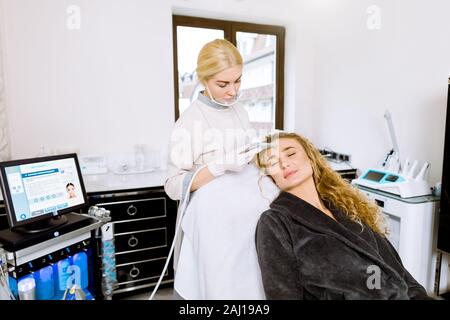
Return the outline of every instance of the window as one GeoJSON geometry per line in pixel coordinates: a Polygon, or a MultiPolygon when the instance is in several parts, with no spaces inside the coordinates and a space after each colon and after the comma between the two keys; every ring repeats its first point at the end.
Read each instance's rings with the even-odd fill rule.
{"type": "Polygon", "coordinates": [[[199,83],[195,73],[198,53],[204,44],[218,38],[225,38],[233,43],[241,53],[244,61],[240,100],[248,112],[250,121],[257,130],[283,129],[284,103],[284,43],[285,31],[284,27],[255,24],[239,22],[173,15],[173,22],[175,109],[175,121],[203,89],[199,83]]]}

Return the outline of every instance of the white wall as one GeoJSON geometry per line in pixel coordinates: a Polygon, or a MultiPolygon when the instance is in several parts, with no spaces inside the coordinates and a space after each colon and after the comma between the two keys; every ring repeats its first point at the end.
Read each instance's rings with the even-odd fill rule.
{"type": "Polygon", "coordinates": [[[4,76],[3,72],[1,40],[2,39],[1,28],[0,31],[0,162],[5,160],[10,159],[10,152],[8,124],[6,113],[5,97],[4,82],[4,76]]]}
{"type": "MultiPolygon", "coordinates": [[[[323,0],[317,1],[309,0],[296,7],[306,15],[313,40],[313,56],[310,60],[314,73],[313,103],[309,105],[299,104],[296,119],[296,130],[302,132],[304,124],[303,114],[313,120],[312,140],[319,146],[351,154],[353,164],[360,169],[380,165],[391,145],[386,124],[383,115],[386,109],[390,110],[395,127],[401,155],[404,159],[408,154],[411,158],[431,162],[430,180],[433,184],[441,179],[442,167],[447,91],[447,80],[450,75],[450,25],[448,21],[450,2],[446,0],[423,1],[419,0],[379,0],[375,1],[361,0],[323,0]],[[381,30],[368,30],[366,23],[370,15],[366,11],[370,5],[377,5],[381,10],[381,30]]],[[[297,92],[306,89],[304,84],[296,82],[297,92]]],[[[301,42],[300,27],[297,31],[297,43],[301,42]]]]}
{"type": "Polygon", "coordinates": [[[171,23],[170,3],[166,1],[128,0],[72,0],[68,1],[54,0],[1,0],[1,10],[6,93],[12,152],[14,158],[37,155],[42,145],[46,145],[47,151],[65,148],[77,148],[83,153],[104,153],[116,151],[131,151],[134,144],[145,143],[158,148],[160,143],[159,138],[168,136],[174,119],[171,23]],[[78,5],[81,10],[81,30],[69,30],[66,25],[69,15],[66,11],[69,5],[78,5]]]}

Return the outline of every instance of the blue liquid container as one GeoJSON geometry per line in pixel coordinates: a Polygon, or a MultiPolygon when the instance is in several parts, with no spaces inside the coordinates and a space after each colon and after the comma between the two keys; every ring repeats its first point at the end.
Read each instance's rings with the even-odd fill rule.
{"type": "Polygon", "coordinates": [[[54,264],[53,267],[55,281],[55,294],[54,298],[58,300],[62,298],[66,289],[68,277],[71,275],[68,269],[71,264],[70,260],[70,256],[66,258],[61,260],[54,264]]]}
{"type": "MultiPolygon", "coordinates": [[[[79,275],[80,275],[79,285],[82,290],[87,289],[89,282],[88,262],[88,258],[86,252],[82,251],[79,252],[73,255],[71,260],[73,265],[78,267],[80,271],[79,275]]],[[[78,279],[76,282],[78,283],[78,279]]]]}
{"type": "Polygon", "coordinates": [[[95,292],[94,281],[95,270],[94,269],[93,260],[97,258],[95,257],[94,259],[93,255],[92,250],[91,248],[86,248],[84,249],[87,256],[88,264],[88,277],[89,281],[88,290],[91,292],[95,292]]]}
{"type": "Polygon", "coordinates": [[[18,290],[19,300],[35,300],[36,298],[36,282],[34,277],[32,273],[29,274],[24,276],[20,278],[19,279],[17,283],[18,290]]]}
{"type": "Polygon", "coordinates": [[[36,300],[48,300],[52,299],[55,294],[54,275],[54,271],[52,265],[50,265],[38,270],[34,273],[36,282],[36,300]]]}

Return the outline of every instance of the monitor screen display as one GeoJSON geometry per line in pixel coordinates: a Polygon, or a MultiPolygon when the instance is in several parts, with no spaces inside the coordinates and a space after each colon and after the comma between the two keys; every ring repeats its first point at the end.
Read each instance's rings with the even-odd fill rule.
{"type": "Polygon", "coordinates": [[[85,205],[87,201],[83,182],[76,154],[49,157],[26,159],[0,163],[2,185],[2,189],[7,208],[8,219],[11,228],[72,211],[85,205]]]}

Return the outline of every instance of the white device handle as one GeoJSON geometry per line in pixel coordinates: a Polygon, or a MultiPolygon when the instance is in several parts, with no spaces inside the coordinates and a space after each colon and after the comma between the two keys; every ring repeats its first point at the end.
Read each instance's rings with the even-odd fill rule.
{"type": "Polygon", "coordinates": [[[410,159],[411,158],[407,157],[404,164],[403,169],[401,173],[401,174],[406,176],[406,175],[408,171],[408,169],[410,165],[410,159]]]}
{"type": "Polygon", "coordinates": [[[419,161],[415,160],[412,165],[409,171],[408,172],[406,177],[410,179],[412,179],[414,175],[414,173],[416,169],[418,162],[419,161]]]}
{"type": "Polygon", "coordinates": [[[388,168],[387,166],[387,171],[394,173],[400,173],[400,169],[401,167],[399,158],[397,153],[395,152],[394,152],[391,157],[389,163],[388,168]]]}
{"type": "Polygon", "coordinates": [[[425,162],[422,167],[418,174],[415,178],[415,180],[425,180],[425,174],[430,165],[428,162],[425,162]]]}
{"type": "MultiPolygon", "coordinates": [[[[399,149],[395,132],[393,124],[391,115],[389,111],[387,110],[386,109],[384,116],[386,120],[390,136],[393,147],[394,152],[396,153],[398,158],[400,158],[399,149]]],[[[401,171],[401,166],[399,163],[399,171],[401,171]]]]}

